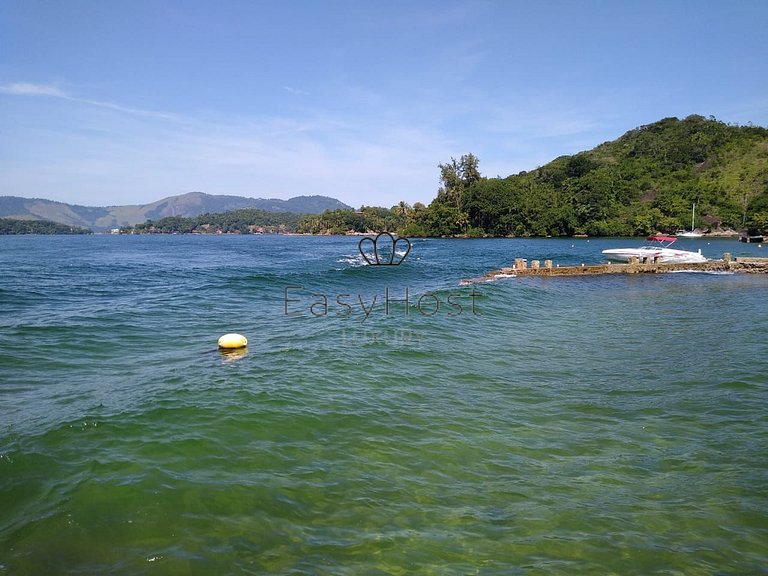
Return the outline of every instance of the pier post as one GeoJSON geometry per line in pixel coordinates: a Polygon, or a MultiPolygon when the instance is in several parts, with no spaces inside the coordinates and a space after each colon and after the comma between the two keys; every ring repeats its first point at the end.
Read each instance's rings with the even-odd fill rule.
{"type": "Polygon", "coordinates": [[[540,266],[540,261],[538,260],[532,260],[531,263],[531,268],[534,269],[538,269],[540,266]]]}
{"type": "Polygon", "coordinates": [[[547,268],[551,269],[553,266],[553,261],[551,260],[545,260],[544,263],[544,267],[547,268]]]}
{"type": "Polygon", "coordinates": [[[635,265],[639,263],[639,257],[637,256],[630,256],[628,262],[631,265],[635,265]]]}

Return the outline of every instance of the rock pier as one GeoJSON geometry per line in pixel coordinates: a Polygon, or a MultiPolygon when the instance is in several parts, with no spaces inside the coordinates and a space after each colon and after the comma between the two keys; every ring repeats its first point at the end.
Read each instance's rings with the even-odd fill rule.
{"type": "Polygon", "coordinates": [[[515,259],[513,267],[507,267],[487,273],[483,278],[468,280],[467,283],[481,282],[496,278],[514,276],[572,276],[614,274],[653,274],[684,271],[711,272],[758,273],[768,274],[768,258],[758,258],[746,257],[732,258],[731,254],[727,253],[719,260],[710,260],[700,263],[666,263],[662,261],[640,261],[636,258],[631,259],[629,263],[625,264],[608,263],[593,265],[574,265],[564,266],[554,265],[552,260],[530,260],[519,258],[515,259]]]}

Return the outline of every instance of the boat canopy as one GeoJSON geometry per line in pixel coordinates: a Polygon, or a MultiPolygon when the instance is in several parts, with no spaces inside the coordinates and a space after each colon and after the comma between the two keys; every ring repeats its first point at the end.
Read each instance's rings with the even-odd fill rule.
{"type": "Polygon", "coordinates": [[[649,241],[668,242],[673,242],[677,240],[677,238],[673,236],[657,235],[652,235],[645,238],[649,241]]]}

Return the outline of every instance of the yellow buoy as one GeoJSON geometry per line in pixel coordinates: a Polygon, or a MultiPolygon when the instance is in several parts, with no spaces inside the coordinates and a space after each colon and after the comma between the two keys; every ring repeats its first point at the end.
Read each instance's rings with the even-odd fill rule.
{"type": "Polygon", "coordinates": [[[234,333],[230,333],[222,336],[218,339],[218,347],[225,349],[233,349],[242,348],[247,346],[247,338],[240,334],[234,333]]]}

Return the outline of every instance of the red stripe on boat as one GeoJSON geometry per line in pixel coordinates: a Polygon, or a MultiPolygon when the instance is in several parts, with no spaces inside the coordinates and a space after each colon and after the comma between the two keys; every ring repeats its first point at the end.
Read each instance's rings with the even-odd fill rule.
{"type": "Polygon", "coordinates": [[[648,236],[646,239],[650,241],[660,241],[664,242],[675,241],[677,240],[677,238],[673,236],[663,236],[659,235],[657,236],[648,236]]]}

